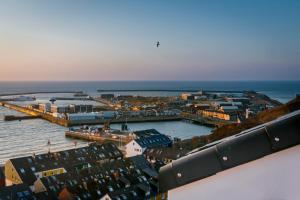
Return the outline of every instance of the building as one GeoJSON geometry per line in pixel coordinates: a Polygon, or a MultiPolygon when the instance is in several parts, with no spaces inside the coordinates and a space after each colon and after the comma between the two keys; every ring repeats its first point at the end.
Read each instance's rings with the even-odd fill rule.
{"type": "Polygon", "coordinates": [[[0,189],[3,187],[5,187],[6,183],[4,172],[4,168],[0,167],[0,189]]]}
{"type": "Polygon", "coordinates": [[[149,148],[145,150],[143,154],[146,159],[151,163],[155,164],[158,163],[162,163],[163,165],[167,164],[184,156],[189,152],[188,150],[180,148],[166,147],[168,148],[149,148]]]}
{"type": "Polygon", "coordinates": [[[42,112],[46,113],[47,112],[51,112],[51,104],[49,103],[42,103],[44,104],[39,104],[39,108],[38,109],[42,112]]]}
{"type": "Polygon", "coordinates": [[[15,185],[4,187],[5,188],[0,188],[0,200],[37,200],[37,199],[34,195],[30,188],[25,184],[17,184],[19,185],[15,185]]]}
{"type": "Polygon", "coordinates": [[[246,97],[228,97],[224,98],[228,101],[235,102],[240,102],[244,104],[245,105],[249,105],[250,103],[250,99],[246,97]]]}
{"type": "Polygon", "coordinates": [[[93,105],[78,105],[72,104],[69,106],[70,112],[71,113],[88,113],[93,112],[93,105]]]}
{"type": "Polygon", "coordinates": [[[101,98],[109,100],[113,99],[115,97],[114,94],[101,94],[101,98]]]}
{"type": "Polygon", "coordinates": [[[234,102],[218,101],[214,101],[216,102],[212,102],[211,105],[216,109],[220,109],[221,107],[230,106],[235,106],[239,108],[241,108],[243,106],[242,102],[234,102]]]}
{"type": "Polygon", "coordinates": [[[193,98],[191,93],[182,93],[180,97],[181,97],[181,99],[186,101],[187,100],[191,100],[195,99],[193,98]]]}
{"type": "Polygon", "coordinates": [[[82,199],[104,199],[108,198],[115,199],[167,199],[167,193],[160,193],[158,189],[158,173],[143,156],[138,157],[124,158],[120,150],[113,144],[109,143],[101,145],[94,143],[86,147],[45,154],[29,156],[21,158],[10,159],[5,165],[5,174],[9,180],[18,186],[27,185],[27,189],[34,192],[34,199],[48,200],[82,199]]]}
{"type": "Polygon", "coordinates": [[[82,168],[87,168],[98,163],[103,163],[113,159],[117,159],[123,156],[116,146],[110,143],[101,145],[93,143],[86,147],[51,153],[43,154],[11,159],[5,163],[5,174],[6,178],[14,184],[20,184],[24,183],[30,186],[34,191],[34,185],[35,181],[42,178],[60,174],[69,173],[73,172],[82,168]]]}
{"type": "Polygon", "coordinates": [[[97,112],[92,112],[90,113],[68,113],[67,115],[67,119],[71,121],[78,121],[91,120],[95,120],[100,118],[100,114],[97,112]]]}
{"type": "Polygon", "coordinates": [[[158,132],[157,130],[153,129],[149,129],[147,130],[137,131],[132,133],[132,134],[135,139],[128,143],[125,147],[126,153],[126,157],[130,157],[143,154],[144,152],[147,148],[162,147],[168,147],[172,146],[172,140],[167,136],[158,132]]]}
{"type": "Polygon", "coordinates": [[[196,93],[182,93],[180,97],[181,97],[182,100],[193,100],[202,99],[203,92],[201,91],[200,91],[196,93]]]}
{"type": "Polygon", "coordinates": [[[226,200],[239,199],[251,200],[280,199],[298,199],[300,194],[298,184],[300,177],[300,173],[299,169],[300,163],[300,110],[299,110],[267,123],[247,130],[235,135],[205,146],[198,151],[194,151],[187,156],[181,158],[161,168],[159,174],[159,181],[160,191],[164,192],[168,191],[169,198],[173,200],[182,199],[204,199],[209,200],[222,199],[226,200]]]}
{"type": "Polygon", "coordinates": [[[58,197],[60,199],[104,199],[108,198],[115,199],[152,199],[162,195],[158,192],[157,177],[158,173],[152,169],[145,159],[142,157],[135,159],[125,159],[121,158],[112,160],[101,164],[95,165],[89,168],[84,168],[79,171],[66,173],[38,179],[35,183],[35,191],[37,194],[46,192],[50,195],[58,197]],[[147,164],[140,164],[145,163],[147,164]]]}
{"type": "Polygon", "coordinates": [[[105,119],[111,119],[116,118],[116,117],[118,113],[115,111],[101,111],[100,114],[101,117],[105,119]]]}
{"type": "Polygon", "coordinates": [[[238,107],[236,106],[222,106],[218,109],[221,111],[225,113],[234,112],[239,112],[240,111],[238,107]]]}
{"type": "Polygon", "coordinates": [[[231,121],[235,121],[237,118],[237,114],[233,113],[226,113],[224,112],[211,109],[206,109],[208,110],[199,110],[197,113],[202,116],[204,117],[211,118],[215,118],[220,120],[231,121]]]}
{"type": "Polygon", "coordinates": [[[69,106],[65,106],[51,105],[51,112],[54,113],[69,113],[70,111],[70,110],[69,106]]]}

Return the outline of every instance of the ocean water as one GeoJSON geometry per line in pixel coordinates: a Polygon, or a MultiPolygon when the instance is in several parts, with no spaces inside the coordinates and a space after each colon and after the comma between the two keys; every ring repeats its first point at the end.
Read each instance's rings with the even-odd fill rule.
{"type": "MultiPolygon", "coordinates": [[[[293,81],[279,82],[274,81],[270,82],[215,82],[203,81],[191,82],[169,81],[165,82],[161,81],[156,82],[152,81],[130,82],[126,81],[118,82],[0,82],[0,94],[20,92],[57,91],[83,91],[93,95],[99,94],[96,89],[176,89],[199,90],[203,89],[210,90],[253,90],[264,93],[284,103],[294,98],[296,94],[300,94],[300,82],[293,81]]],[[[64,133],[67,128],[39,119],[18,121],[4,122],[3,115],[21,115],[23,114],[0,106],[0,165],[10,158],[42,153],[47,152],[49,147],[46,142],[50,139],[51,143],[51,151],[57,151],[65,149],[74,148],[74,140],[65,138],[64,133]]],[[[129,125],[130,130],[139,130],[143,129],[154,128],[165,134],[184,139],[192,136],[210,134],[211,128],[188,123],[180,121],[176,122],[135,123],[129,125]]],[[[152,96],[167,96],[178,95],[178,92],[130,92],[130,94],[152,96]]],[[[35,94],[32,96],[37,96],[37,102],[46,102],[50,98],[54,96],[72,96],[72,94],[35,94]]],[[[78,141],[77,147],[86,145],[87,143],[82,141],[78,141]]],[[[57,104],[65,104],[70,103],[67,101],[58,101],[57,104]]],[[[113,124],[112,128],[120,128],[120,124],[113,124]]],[[[80,101],[76,102],[71,103],[92,103],[80,101]]]]}
{"type": "MultiPolygon", "coordinates": [[[[97,94],[97,89],[124,89],[122,90],[131,89],[173,89],[213,90],[253,90],[267,94],[267,95],[284,103],[295,97],[295,95],[300,93],[300,81],[99,81],[95,82],[0,82],[0,94],[19,92],[27,92],[50,91],[78,91],[78,90],[87,92],[93,95],[97,94]]],[[[155,96],[177,95],[179,93],[169,92],[131,92],[131,94],[135,94],[155,96]]]]}

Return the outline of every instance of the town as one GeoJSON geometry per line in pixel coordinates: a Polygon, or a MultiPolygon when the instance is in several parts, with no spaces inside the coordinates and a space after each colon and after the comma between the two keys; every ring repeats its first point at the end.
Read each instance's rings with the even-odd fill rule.
{"type": "Polygon", "coordinates": [[[186,141],[160,132],[154,129],[131,131],[129,127],[131,122],[165,121],[182,120],[201,125],[209,126],[217,129],[227,124],[240,124],[249,118],[255,117],[259,113],[281,106],[282,104],[262,94],[252,91],[222,93],[216,92],[197,91],[192,93],[184,92],[177,96],[159,97],[153,97],[129,95],[116,95],[112,93],[104,93],[94,97],[81,92],[74,93],[73,97],[51,97],[48,102],[35,104],[36,97],[22,95],[13,98],[5,96],[1,98],[0,105],[27,114],[23,116],[5,116],[5,120],[20,120],[18,121],[40,118],[70,128],[63,134],[67,137],[79,140],[90,141],[86,147],[76,147],[76,140],[72,149],[55,152],[51,151],[51,140],[48,141],[48,153],[35,155],[34,151],[30,156],[8,159],[0,172],[0,199],[16,199],[21,197],[25,199],[109,199],[168,199],[168,192],[159,190],[159,175],[160,168],[188,154],[191,150],[183,145],[186,141]],[[121,130],[110,128],[112,123],[122,123],[121,130]],[[67,100],[70,104],[64,105],[55,104],[62,99],[67,100]],[[100,102],[102,105],[82,104],[86,101],[100,102]],[[74,100],[80,100],[80,104],[72,104],[74,100]]]}

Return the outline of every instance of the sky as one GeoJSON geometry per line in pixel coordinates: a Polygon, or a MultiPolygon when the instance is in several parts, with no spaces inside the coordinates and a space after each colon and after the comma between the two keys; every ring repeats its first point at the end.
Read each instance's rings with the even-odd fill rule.
{"type": "Polygon", "coordinates": [[[136,80],[300,80],[300,1],[278,0],[149,0],[8,0],[0,0],[0,81],[16,81],[33,80],[57,81],[136,80]],[[161,44],[158,49],[155,45],[158,40],[161,44]]]}

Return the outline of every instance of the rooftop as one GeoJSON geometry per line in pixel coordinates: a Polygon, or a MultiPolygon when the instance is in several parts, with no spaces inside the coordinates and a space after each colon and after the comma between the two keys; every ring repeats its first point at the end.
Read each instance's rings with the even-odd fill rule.
{"type": "Polygon", "coordinates": [[[140,146],[144,148],[148,148],[160,146],[170,146],[172,143],[171,139],[167,136],[158,132],[157,130],[153,129],[147,129],[149,130],[138,131],[134,132],[134,134],[137,138],[135,140],[140,146]]]}
{"type": "Polygon", "coordinates": [[[300,110],[299,110],[272,121],[255,127],[235,135],[213,143],[194,151],[188,155],[177,160],[165,166],[160,169],[159,180],[160,190],[165,191],[205,178],[220,172],[266,156],[290,147],[300,144],[300,110]]]}
{"type": "Polygon", "coordinates": [[[0,189],[0,200],[34,200],[37,198],[33,196],[33,194],[28,185],[24,184],[17,184],[19,185],[14,185],[5,187],[0,189]]]}
{"type": "Polygon", "coordinates": [[[45,154],[36,155],[18,158],[11,159],[9,160],[14,166],[24,183],[31,185],[40,177],[39,173],[42,172],[53,169],[63,168],[67,171],[74,171],[77,166],[84,164],[88,164],[92,165],[97,163],[97,161],[102,161],[108,159],[116,159],[122,157],[122,154],[114,144],[110,143],[104,144],[102,145],[94,143],[86,147],[85,147],[57,152],[53,152],[45,154]]]}

